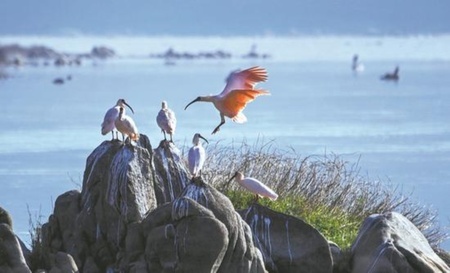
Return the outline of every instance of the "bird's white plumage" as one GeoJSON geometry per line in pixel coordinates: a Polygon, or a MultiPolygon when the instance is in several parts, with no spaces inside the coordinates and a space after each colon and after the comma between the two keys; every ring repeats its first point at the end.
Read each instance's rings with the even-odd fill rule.
{"type": "Polygon", "coordinates": [[[176,122],[177,122],[175,114],[167,105],[167,102],[163,101],[161,110],[159,111],[156,119],[158,126],[162,129],[160,130],[164,133],[164,137],[166,140],[166,133],[170,135],[171,141],[176,128],[176,122]]]}
{"type": "Polygon", "coordinates": [[[104,120],[101,126],[102,127],[101,131],[102,135],[105,135],[115,129],[115,121],[117,118],[119,114],[119,106],[114,106],[107,111],[105,115],[104,120]]]}
{"type": "Polygon", "coordinates": [[[236,172],[235,177],[236,181],[243,187],[249,191],[261,197],[266,197],[272,200],[276,200],[278,198],[278,194],[277,194],[271,189],[260,181],[254,178],[249,177],[245,178],[243,174],[240,172],[236,172]]]}
{"type": "Polygon", "coordinates": [[[125,106],[126,106],[130,107],[131,111],[133,111],[131,107],[126,103],[124,99],[119,99],[116,103],[116,105],[109,109],[106,113],[104,117],[104,119],[101,125],[101,131],[102,135],[105,135],[112,131],[113,137],[114,140],[114,135],[113,130],[116,129],[115,122],[118,116],[119,116],[120,108],[122,107],[125,115],[125,106]]]}
{"type": "Polygon", "coordinates": [[[135,123],[132,118],[123,113],[124,109],[125,108],[121,107],[119,109],[119,116],[116,118],[115,123],[115,127],[116,127],[118,131],[122,133],[122,136],[126,135],[132,140],[136,141],[139,139],[139,135],[137,127],[135,123]]]}
{"type": "Polygon", "coordinates": [[[192,176],[195,177],[200,176],[201,172],[202,169],[206,159],[206,154],[205,150],[200,141],[200,138],[205,139],[198,133],[196,133],[193,138],[193,145],[190,149],[188,153],[188,160],[189,170],[192,176]]]}

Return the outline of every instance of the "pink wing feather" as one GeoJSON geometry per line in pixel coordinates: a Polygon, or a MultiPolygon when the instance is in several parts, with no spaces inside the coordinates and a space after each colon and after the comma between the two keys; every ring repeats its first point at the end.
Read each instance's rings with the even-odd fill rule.
{"type": "Polygon", "coordinates": [[[266,69],[258,66],[255,66],[242,71],[234,72],[230,73],[227,79],[227,83],[224,89],[220,95],[223,96],[236,89],[254,89],[254,86],[259,82],[263,82],[267,80],[267,73],[266,69]]]}

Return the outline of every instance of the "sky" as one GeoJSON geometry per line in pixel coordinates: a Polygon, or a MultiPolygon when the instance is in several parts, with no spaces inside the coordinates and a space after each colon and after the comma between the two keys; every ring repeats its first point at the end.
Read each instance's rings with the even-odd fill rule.
{"type": "Polygon", "coordinates": [[[387,35],[446,34],[450,33],[450,1],[446,0],[285,0],[229,0],[225,1],[201,0],[76,0],[69,1],[58,0],[0,0],[0,35],[76,35],[80,34],[99,35],[195,35],[204,36],[269,35],[322,34],[353,35],[387,35]]]}

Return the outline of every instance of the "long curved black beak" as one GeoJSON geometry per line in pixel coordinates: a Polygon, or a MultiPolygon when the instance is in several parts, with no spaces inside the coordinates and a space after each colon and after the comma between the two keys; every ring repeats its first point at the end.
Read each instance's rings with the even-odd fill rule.
{"type": "Polygon", "coordinates": [[[134,111],[131,106],[124,101],[123,103],[131,110],[134,115],[134,111]]]}
{"type": "Polygon", "coordinates": [[[185,110],[192,104],[196,102],[201,101],[201,99],[202,98],[198,97],[197,98],[188,104],[186,106],[184,109],[185,110]]]}
{"type": "Polygon", "coordinates": [[[236,171],[235,174],[228,180],[227,184],[228,184],[236,177],[237,173],[236,171]]]}
{"type": "Polygon", "coordinates": [[[201,135],[199,133],[199,138],[200,138],[206,141],[206,143],[210,144],[209,143],[208,140],[201,135]]]}

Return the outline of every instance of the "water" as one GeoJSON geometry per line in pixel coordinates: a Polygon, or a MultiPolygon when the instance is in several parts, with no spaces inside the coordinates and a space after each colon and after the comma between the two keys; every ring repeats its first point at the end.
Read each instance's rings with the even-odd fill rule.
{"type": "MultiPolygon", "coordinates": [[[[450,57],[436,50],[450,43],[449,37],[386,38],[382,37],[360,38],[325,37],[297,39],[260,38],[237,38],[218,43],[219,38],[201,40],[197,37],[190,40],[167,38],[156,43],[154,38],[137,43],[121,40],[109,40],[124,58],[106,62],[91,63],[86,61],[81,67],[25,67],[8,71],[13,77],[0,83],[0,98],[3,103],[0,125],[0,205],[12,213],[15,233],[28,242],[28,205],[33,218],[40,213],[46,219],[53,209],[53,204],[58,196],[68,190],[80,188],[86,160],[91,151],[110,136],[100,135],[100,124],[107,109],[120,98],[125,98],[135,110],[133,117],[141,132],[148,135],[154,147],[163,138],[155,120],[162,100],[166,100],[177,115],[178,127],[174,138],[177,146],[189,144],[194,133],[199,132],[211,142],[220,141],[225,145],[233,140],[251,142],[262,138],[282,149],[292,147],[302,156],[331,153],[340,155],[352,163],[358,162],[362,174],[397,185],[406,193],[413,192],[411,198],[438,211],[441,225],[450,226],[449,200],[447,196],[450,191],[450,108],[446,105],[450,98],[450,57]],[[249,121],[245,124],[236,124],[228,120],[217,135],[209,135],[220,122],[219,113],[208,103],[196,103],[184,111],[184,106],[199,95],[215,94],[222,90],[225,78],[232,69],[249,67],[260,64],[268,69],[269,81],[259,86],[270,90],[271,96],[258,97],[244,111],[249,121]],[[260,50],[273,54],[273,58],[263,61],[242,59],[180,62],[173,66],[165,66],[162,61],[143,58],[145,51],[154,53],[180,42],[179,51],[220,47],[243,54],[256,41],[260,50]],[[367,69],[356,76],[350,70],[350,60],[357,47],[367,69]],[[379,76],[398,64],[400,68],[401,80],[397,83],[379,81],[379,76]],[[53,78],[71,75],[73,79],[60,86],[52,84],[53,78]],[[424,44],[424,39],[434,41],[433,45],[424,44]],[[306,50],[293,50],[295,46],[306,50]]],[[[40,42],[65,50],[80,51],[104,40],[77,40],[63,43],[64,39],[41,38],[40,42]]],[[[36,43],[36,38],[21,38],[22,44],[36,43]]],[[[441,246],[450,251],[450,242],[441,246]]],[[[14,38],[2,39],[4,44],[14,38]]]]}

